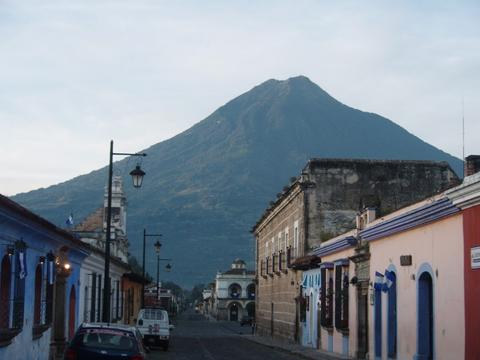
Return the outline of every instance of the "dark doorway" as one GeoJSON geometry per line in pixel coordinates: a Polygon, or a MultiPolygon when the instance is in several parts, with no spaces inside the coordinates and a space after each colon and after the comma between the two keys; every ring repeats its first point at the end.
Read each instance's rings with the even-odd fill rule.
{"type": "Polygon", "coordinates": [[[358,321],[358,340],[357,359],[365,359],[368,352],[368,288],[368,281],[366,284],[357,284],[357,293],[358,321]]]}
{"type": "Polygon", "coordinates": [[[433,283],[431,275],[427,272],[423,272],[419,277],[418,288],[418,315],[417,323],[418,341],[417,358],[423,360],[429,360],[433,359],[433,291],[433,283]]]}
{"type": "Polygon", "coordinates": [[[230,321],[238,321],[238,318],[239,308],[238,304],[234,303],[230,306],[230,321]]]}
{"type": "Polygon", "coordinates": [[[253,302],[251,302],[247,304],[246,308],[248,316],[252,317],[253,319],[255,316],[255,303],[253,302]]]}
{"type": "Polygon", "coordinates": [[[76,327],[75,329],[76,317],[76,296],[75,287],[76,286],[72,285],[70,293],[69,302],[69,318],[68,335],[68,339],[72,339],[75,333],[76,327]]]}

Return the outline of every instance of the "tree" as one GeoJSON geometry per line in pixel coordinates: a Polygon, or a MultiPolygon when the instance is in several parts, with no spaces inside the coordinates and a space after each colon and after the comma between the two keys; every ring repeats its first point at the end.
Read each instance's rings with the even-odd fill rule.
{"type": "MultiPolygon", "coordinates": [[[[135,256],[131,255],[129,255],[127,260],[132,272],[138,275],[142,276],[143,274],[143,269],[141,265],[139,263],[135,256]]],[[[147,281],[149,283],[153,281],[153,277],[147,272],[145,274],[145,278],[147,281]]]]}

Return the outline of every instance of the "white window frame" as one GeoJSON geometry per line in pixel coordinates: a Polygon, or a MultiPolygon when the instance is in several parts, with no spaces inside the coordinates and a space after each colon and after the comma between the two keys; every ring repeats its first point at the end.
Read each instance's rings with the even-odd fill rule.
{"type": "Polygon", "coordinates": [[[294,255],[296,258],[299,254],[299,222],[298,220],[294,222],[294,237],[293,241],[294,255]]]}
{"type": "Polygon", "coordinates": [[[290,245],[289,242],[290,241],[289,236],[289,229],[290,228],[286,227],[284,233],[284,251],[286,254],[288,246],[290,245]]]}

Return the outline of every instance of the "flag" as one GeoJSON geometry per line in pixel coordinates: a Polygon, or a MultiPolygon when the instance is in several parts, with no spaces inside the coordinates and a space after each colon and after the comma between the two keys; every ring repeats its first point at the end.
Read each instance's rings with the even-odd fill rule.
{"type": "Polygon", "coordinates": [[[27,268],[26,259],[26,255],[25,251],[21,251],[20,250],[18,260],[19,258],[19,269],[20,269],[19,273],[19,277],[20,279],[24,279],[27,275],[27,268]]]}
{"type": "Polygon", "coordinates": [[[375,273],[375,277],[374,288],[376,290],[382,290],[384,282],[384,275],[376,271],[375,273]]]}
{"type": "Polygon", "coordinates": [[[73,213],[71,213],[68,217],[66,221],[66,225],[69,226],[73,226],[73,213]]]}
{"type": "Polygon", "coordinates": [[[394,282],[395,278],[395,274],[391,271],[385,270],[385,282],[382,289],[383,292],[387,292],[392,286],[394,282]]]}

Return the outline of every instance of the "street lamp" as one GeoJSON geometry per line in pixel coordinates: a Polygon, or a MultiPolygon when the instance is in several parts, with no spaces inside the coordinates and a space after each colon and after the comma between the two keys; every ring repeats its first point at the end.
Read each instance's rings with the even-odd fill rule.
{"type": "Polygon", "coordinates": [[[143,232],[143,251],[142,272],[143,277],[142,284],[142,291],[141,304],[143,309],[145,306],[145,262],[146,242],[146,238],[149,237],[160,237],[163,235],[161,234],[148,234],[146,233],[146,229],[144,229],[143,232]]]}
{"type": "Polygon", "coordinates": [[[160,255],[161,243],[157,240],[158,241],[154,244],[155,250],[157,254],[157,280],[156,285],[157,295],[157,300],[156,298],[157,302],[159,298],[159,273],[160,255]]]}
{"type": "MultiPolygon", "coordinates": [[[[138,156],[145,157],[146,153],[113,153],[113,139],[110,143],[109,161],[108,184],[107,213],[105,252],[104,282],[103,307],[102,321],[110,323],[110,290],[111,288],[109,272],[110,266],[110,252],[111,230],[111,214],[112,192],[113,162],[113,155],[128,156],[138,156]]],[[[139,188],[142,184],[145,173],[141,170],[140,165],[137,165],[135,169],[130,172],[133,182],[134,188],[139,188]]]]}
{"type": "MultiPolygon", "coordinates": [[[[160,258],[160,252],[162,244],[158,241],[154,244],[154,245],[156,253],[157,253],[157,283],[156,287],[157,297],[157,301],[158,303],[160,292],[160,288],[159,283],[160,283],[159,279],[160,265],[160,261],[169,261],[170,263],[171,259],[164,258],[166,259],[164,259],[160,258]]],[[[172,267],[169,262],[165,268],[167,272],[171,272],[170,271],[172,267]]]]}

